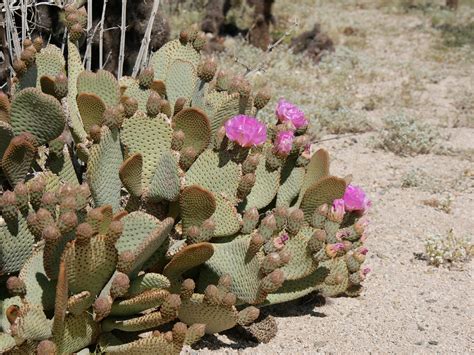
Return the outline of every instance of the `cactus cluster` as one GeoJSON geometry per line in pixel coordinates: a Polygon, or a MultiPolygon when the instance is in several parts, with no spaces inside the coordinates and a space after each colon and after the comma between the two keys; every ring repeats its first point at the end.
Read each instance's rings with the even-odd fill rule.
{"type": "MultiPolygon", "coordinates": [[[[184,344],[192,344],[206,333],[215,333],[239,326],[261,341],[268,341],[276,332],[274,320],[260,317],[260,307],[296,299],[317,290],[325,296],[357,295],[368,269],[361,268],[367,251],[363,246],[367,202],[360,189],[355,191],[349,180],[330,175],[328,153],[321,149],[310,155],[306,121],[299,110],[286,102],[280,103],[275,124],[264,125],[254,118],[270,99],[267,90],[254,93],[247,79],[218,71],[214,60],[200,58],[206,38],[192,27],[152,55],[148,68],[144,68],[137,79],[125,77],[118,80],[107,71],[89,72],[82,68],[74,32],[69,34],[67,62],[56,46],[39,47],[28,51],[17,74],[15,90],[11,99],[0,94],[0,181],[7,188],[0,197],[0,352],[51,354],[73,353],[85,348],[123,354],[155,353],[178,354],[184,344]]],[[[68,18],[72,28],[81,23],[82,12],[70,8],[68,18]]]]}

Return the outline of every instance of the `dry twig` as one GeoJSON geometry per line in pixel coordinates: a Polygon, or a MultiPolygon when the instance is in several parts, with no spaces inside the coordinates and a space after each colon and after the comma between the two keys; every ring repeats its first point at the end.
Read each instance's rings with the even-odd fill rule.
{"type": "Polygon", "coordinates": [[[286,37],[290,36],[299,26],[299,22],[296,18],[290,27],[275,43],[269,45],[267,49],[262,56],[262,60],[253,68],[246,64],[234,53],[234,61],[244,67],[246,71],[243,76],[248,76],[254,73],[260,72],[264,72],[267,65],[270,59],[270,53],[284,41],[286,37]]]}
{"type": "Polygon", "coordinates": [[[140,49],[133,69],[132,76],[135,77],[140,69],[147,60],[149,45],[150,41],[151,33],[160,2],[160,0],[154,0],[152,11],[147,26],[145,34],[142,40],[140,49]]]}
{"type": "Polygon", "coordinates": [[[100,25],[99,42],[99,68],[101,68],[102,69],[104,64],[103,59],[103,44],[104,28],[105,16],[108,0],[104,0],[102,12],[100,25]]]}
{"type": "Polygon", "coordinates": [[[120,47],[119,57],[118,72],[117,76],[119,79],[121,78],[123,73],[125,45],[126,27],[126,12],[127,0],[122,0],[121,22],[121,27],[120,25],[121,30],[120,47]]]}
{"type": "Polygon", "coordinates": [[[86,66],[87,70],[91,70],[92,58],[91,60],[92,52],[92,43],[94,35],[91,35],[92,25],[92,0],[87,0],[87,43],[85,56],[87,65],[86,66]]]}

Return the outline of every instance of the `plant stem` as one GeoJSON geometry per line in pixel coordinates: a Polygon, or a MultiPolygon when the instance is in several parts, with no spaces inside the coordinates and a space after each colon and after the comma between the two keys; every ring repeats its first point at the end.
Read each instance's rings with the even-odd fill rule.
{"type": "Polygon", "coordinates": [[[124,58],[125,44],[126,28],[126,12],[127,0],[122,0],[121,22],[121,28],[120,49],[119,56],[118,71],[117,78],[119,79],[121,78],[123,74],[124,58]]]}

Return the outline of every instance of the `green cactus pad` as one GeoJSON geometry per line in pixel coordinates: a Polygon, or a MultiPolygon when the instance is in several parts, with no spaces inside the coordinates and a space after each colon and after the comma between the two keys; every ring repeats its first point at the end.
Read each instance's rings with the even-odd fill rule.
{"type": "Polygon", "coordinates": [[[117,242],[116,247],[119,253],[136,250],[139,246],[150,234],[150,233],[161,225],[161,221],[158,219],[146,213],[139,211],[125,215],[121,220],[123,224],[123,231],[121,236],[117,242]]]}
{"type": "Polygon", "coordinates": [[[46,317],[44,313],[41,305],[37,305],[23,304],[20,308],[16,322],[18,326],[17,327],[17,333],[16,337],[22,340],[34,340],[38,341],[50,338],[51,336],[51,323],[46,317]]]}
{"type": "Polygon", "coordinates": [[[282,303],[297,299],[302,297],[316,290],[318,286],[322,284],[329,273],[329,269],[323,266],[319,266],[314,272],[307,276],[301,279],[285,281],[282,286],[275,292],[268,295],[265,305],[282,303]]]}
{"type": "Polygon", "coordinates": [[[181,97],[191,97],[195,86],[197,81],[197,75],[195,67],[192,63],[181,59],[176,59],[170,67],[166,78],[166,82],[167,98],[173,108],[177,99],[181,97]]]}
{"type": "Polygon", "coordinates": [[[36,86],[39,90],[41,87],[40,79],[44,76],[54,77],[59,74],[65,74],[65,61],[61,49],[53,45],[49,44],[39,52],[36,55],[37,76],[38,80],[36,86]]]}
{"type": "Polygon", "coordinates": [[[2,299],[2,301],[0,301],[0,330],[4,332],[6,332],[10,331],[10,328],[11,324],[8,318],[7,312],[11,306],[15,306],[19,308],[23,303],[21,298],[18,295],[14,297],[2,299]]]}
{"type": "Polygon", "coordinates": [[[200,226],[204,221],[212,216],[216,209],[216,202],[213,194],[197,185],[193,185],[184,189],[180,197],[180,204],[183,229],[185,231],[192,226],[200,226]]]}
{"type": "Polygon", "coordinates": [[[79,75],[83,70],[80,54],[75,44],[68,40],[68,90],[67,101],[69,110],[70,120],[68,124],[71,130],[72,135],[76,143],[85,141],[87,134],[83,127],[76,101],[78,91],[77,88],[77,79],[79,75]]]}
{"type": "MultiPolygon", "coordinates": [[[[254,207],[258,209],[262,209],[270,203],[277,194],[280,185],[280,168],[273,171],[269,170],[266,164],[266,159],[263,152],[255,173],[256,175],[256,181],[250,193],[247,197],[245,206],[246,210],[254,207]]],[[[267,149],[271,149],[268,146],[267,149]]]]}
{"type": "Polygon", "coordinates": [[[160,247],[165,241],[168,237],[174,224],[174,219],[170,218],[167,218],[161,222],[159,226],[152,231],[138,246],[135,250],[132,250],[134,255],[134,259],[127,272],[130,275],[136,276],[142,269],[143,265],[147,262],[160,247]]]}
{"type": "Polygon", "coordinates": [[[177,58],[190,62],[195,68],[199,64],[200,58],[200,54],[192,46],[192,44],[183,45],[179,40],[174,40],[167,43],[158,50],[151,58],[150,63],[154,70],[154,76],[155,80],[160,80],[165,81],[170,67],[177,58]]]}
{"type": "Polygon", "coordinates": [[[106,127],[102,127],[102,137],[99,144],[94,144],[90,150],[90,155],[88,163],[87,176],[93,198],[97,206],[108,204],[112,206],[115,212],[120,206],[120,196],[121,182],[118,173],[123,160],[121,148],[119,140],[119,133],[115,130],[111,131],[106,127]]]}
{"type": "Polygon", "coordinates": [[[141,154],[137,153],[132,155],[125,160],[122,164],[119,171],[119,176],[122,183],[129,193],[134,196],[137,197],[141,196],[142,192],[142,179],[143,159],[141,154]]]}
{"type": "Polygon", "coordinates": [[[157,167],[150,184],[148,195],[152,200],[159,201],[161,200],[174,201],[179,197],[180,189],[180,181],[178,161],[171,151],[164,151],[158,162],[157,167]]]}
{"type": "Polygon", "coordinates": [[[183,108],[178,114],[173,117],[174,130],[176,131],[180,130],[184,132],[185,138],[183,148],[189,147],[193,147],[198,155],[210,144],[210,128],[209,121],[206,114],[202,111],[196,108],[183,108]]]}
{"type": "Polygon", "coordinates": [[[105,109],[106,111],[106,106],[100,97],[95,94],[85,93],[80,93],[77,97],[76,101],[83,124],[85,131],[88,133],[93,125],[101,125],[102,120],[105,109]]]}
{"type": "Polygon", "coordinates": [[[68,146],[64,145],[62,152],[59,156],[55,154],[50,154],[46,163],[46,167],[50,169],[52,173],[56,175],[60,178],[62,182],[66,182],[74,185],[78,185],[79,183],[70,155],[68,146]]]}
{"type": "Polygon", "coordinates": [[[313,229],[308,227],[303,227],[296,236],[291,237],[285,245],[285,250],[291,252],[291,258],[288,264],[287,264],[281,268],[285,275],[285,280],[294,280],[303,278],[315,271],[318,265],[316,261],[314,261],[311,251],[307,248],[308,240],[312,237],[313,229]]]}
{"type": "Polygon", "coordinates": [[[68,282],[68,286],[71,292],[76,293],[84,291],[89,291],[92,296],[99,294],[101,290],[113,274],[117,261],[117,250],[106,237],[99,235],[84,244],[75,242],[68,244],[63,254],[63,258],[66,263],[66,270],[68,282]]]}
{"type": "Polygon", "coordinates": [[[4,155],[5,151],[14,135],[12,128],[8,123],[1,121],[0,122],[0,170],[2,166],[1,160],[2,162],[2,158],[4,155]]]}
{"type": "Polygon", "coordinates": [[[0,275],[12,273],[19,271],[32,252],[35,239],[28,229],[25,217],[19,213],[17,222],[8,225],[4,222],[0,222],[0,275]]]}
{"type": "Polygon", "coordinates": [[[0,122],[7,123],[11,122],[10,121],[10,102],[7,95],[0,93],[0,122]]]}
{"type": "Polygon", "coordinates": [[[174,349],[173,343],[168,341],[161,335],[157,336],[153,336],[140,339],[126,344],[118,345],[107,346],[106,350],[108,354],[131,355],[156,354],[157,355],[167,355],[177,353],[179,353],[180,349],[179,348],[178,352],[174,349]]]}
{"type": "Polygon", "coordinates": [[[42,306],[45,311],[48,311],[54,309],[54,300],[56,288],[56,282],[49,279],[46,275],[43,264],[43,247],[40,247],[32,253],[32,254],[25,262],[20,272],[19,277],[26,285],[26,294],[25,299],[28,303],[42,306]]]}
{"type": "Polygon", "coordinates": [[[320,263],[319,267],[324,267],[329,269],[329,274],[325,279],[324,283],[319,284],[317,288],[325,297],[334,297],[341,294],[345,292],[349,285],[349,272],[346,264],[343,257],[336,258],[325,261],[320,263]],[[339,283],[333,281],[336,275],[340,278],[339,283]]]}
{"type": "Polygon", "coordinates": [[[0,353],[6,353],[11,350],[16,346],[16,342],[14,338],[8,334],[6,333],[0,332],[0,353]]]}
{"type": "Polygon", "coordinates": [[[346,183],[344,179],[330,176],[321,179],[315,183],[312,184],[306,191],[303,197],[300,208],[304,211],[305,221],[309,223],[313,214],[318,207],[324,204],[331,205],[335,199],[339,199],[343,197],[346,187],[346,183]]]}
{"type": "Polygon", "coordinates": [[[84,291],[82,292],[74,295],[68,298],[67,311],[72,314],[77,316],[80,315],[87,310],[90,306],[91,302],[91,295],[89,291],[84,291]]]}
{"type": "Polygon", "coordinates": [[[242,300],[247,303],[254,303],[257,296],[260,280],[258,276],[260,267],[258,257],[248,258],[247,254],[249,243],[249,236],[243,236],[227,243],[212,244],[214,251],[214,255],[205,263],[206,267],[215,275],[213,275],[208,272],[201,273],[199,284],[207,284],[211,283],[213,279],[222,275],[227,274],[232,275],[232,282],[230,291],[236,295],[238,299],[242,300]]]}
{"type": "Polygon", "coordinates": [[[77,78],[77,88],[78,94],[85,93],[94,94],[101,98],[107,107],[114,107],[119,103],[120,97],[120,90],[118,82],[114,76],[110,72],[103,70],[99,70],[96,74],[88,71],[84,71],[79,74],[77,78]]]}
{"type": "Polygon", "coordinates": [[[132,297],[137,295],[147,290],[154,289],[167,289],[171,286],[170,282],[167,277],[163,275],[155,273],[146,273],[135,278],[131,281],[130,286],[127,293],[127,297],[132,297]]]}
{"type": "Polygon", "coordinates": [[[186,173],[186,186],[199,185],[208,190],[216,194],[221,194],[231,201],[232,205],[236,203],[236,198],[237,190],[240,178],[240,167],[234,162],[230,158],[225,152],[215,152],[211,149],[207,149],[197,159],[186,173]]]}
{"type": "Polygon", "coordinates": [[[220,92],[215,91],[208,94],[205,102],[204,110],[207,114],[209,118],[211,126],[211,131],[214,135],[218,128],[223,125],[226,121],[239,113],[239,94],[237,93],[230,94],[224,91],[220,92]]]}
{"type": "Polygon", "coordinates": [[[121,330],[127,332],[135,332],[155,328],[170,321],[171,320],[163,316],[158,310],[154,312],[150,313],[133,318],[128,319],[120,318],[108,318],[102,322],[102,329],[105,331],[111,331],[115,329],[121,330]]]}
{"type": "Polygon", "coordinates": [[[125,96],[133,98],[137,100],[138,104],[138,109],[143,112],[146,112],[146,105],[149,97],[152,91],[149,89],[143,89],[136,80],[132,82],[128,83],[129,84],[125,90],[123,94],[123,96],[125,96]]]}
{"type": "Polygon", "coordinates": [[[282,206],[286,207],[290,207],[294,199],[298,196],[300,192],[300,188],[304,180],[305,174],[305,168],[301,167],[295,167],[291,168],[286,166],[282,170],[281,185],[278,191],[276,205],[278,207],[282,206]]]}
{"type": "Polygon", "coordinates": [[[229,200],[219,194],[215,194],[216,209],[212,217],[216,225],[216,228],[214,232],[214,237],[220,237],[233,235],[239,231],[241,227],[240,223],[241,219],[236,209],[229,200]]]}
{"type": "Polygon", "coordinates": [[[198,243],[187,246],[174,255],[170,262],[166,265],[162,274],[169,278],[172,283],[180,282],[180,277],[184,272],[204,263],[211,258],[214,252],[213,246],[211,243],[204,242],[198,243]]]}
{"type": "Polygon", "coordinates": [[[213,305],[207,304],[204,300],[204,295],[200,294],[194,294],[191,298],[182,302],[181,306],[178,313],[178,318],[183,322],[189,325],[197,323],[201,323],[206,325],[206,330],[204,331],[208,334],[218,333],[234,327],[237,322],[237,313],[235,308],[221,305],[213,305]]]}
{"type": "Polygon", "coordinates": [[[1,165],[4,174],[12,186],[13,186],[20,182],[24,181],[27,174],[35,158],[36,150],[29,137],[25,135],[20,135],[12,139],[3,156],[1,165]]]}
{"type": "Polygon", "coordinates": [[[299,196],[296,206],[299,207],[306,191],[309,187],[321,179],[329,175],[329,156],[326,150],[320,149],[312,155],[311,159],[306,168],[306,172],[299,196]]]}
{"type": "Polygon", "coordinates": [[[42,145],[58,137],[63,131],[66,120],[65,115],[60,103],[54,97],[42,93],[39,89],[31,88],[27,88],[16,94],[12,101],[11,114],[11,125],[15,134],[18,135],[24,132],[28,132],[36,138],[38,145],[42,145]]]}
{"type": "Polygon", "coordinates": [[[121,133],[121,140],[126,152],[126,156],[137,153],[141,153],[143,157],[143,181],[144,187],[148,187],[152,177],[155,172],[158,162],[162,154],[170,149],[171,145],[172,130],[166,122],[164,115],[159,115],[154,118],[150,118],[141,113],[137,113],[131,118],[125,120],[121,133]]]}
{"type": "Polygon", "coordinates": [[[112,316],[132,316],[141,312],[161,306],[165,299],[169,296],[169,292],[165,290],[151,289],[152,290],[147,290],[142,293],[131,298],[126,299],[117,301],[113,303],[110,314],[112,316]]]}
{"type": "Polygon", "coordinates": [[[60,354],[68,354],[76,352],[84,348],[93,343],[100,333],[100,327],[99,323],[93,321],[92,317],[89,312],[85,312],[78,316],[72,314],[68,314],[65,319],[64,328],[60,334],[54,336],[53,340],[57,347],[60,354]]]}

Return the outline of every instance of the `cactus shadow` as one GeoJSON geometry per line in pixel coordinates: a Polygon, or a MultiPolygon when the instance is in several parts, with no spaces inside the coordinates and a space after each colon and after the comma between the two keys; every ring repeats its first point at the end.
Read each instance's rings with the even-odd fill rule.
{"type": "MultiPolygon", "coordinates": [[[[314,317],[326,317],[326,314],[316,310],[326,304],[327,300],[322,295],[315,292],[305,296],[297,300],[284,303],[285,307],[281,307],[282,304],[261,308],[261,317],[264,318],[269,315],[279,318],[301,316],[309,314],[314,317]]],[[[199,341],[191,346],[193,350],[223,350],[228,349],[237,350],[241,350],[258,346],[258,342],[252,340],[241,331],[239,331],[239,327],[235,327],[218,335],[210,334],[205,336],[199,341]]]]}
{"type": "Polygon", "coordinates": [[[235,329],[231,329],[222,333],[218,336],[211,334],[206,334],[201,340],[191,346],[193,350],[221,350],[225,349],[240,350],[256,347],[258,343],[244,338],[244,336],[235,329]],[[225,342],[222,340],[222,336],[225,336],[231,342],[225,342]]]}
{"type": "Polygon", "coordinates": [[[317,310],[320,307],[324,306],[328,300],[320,294],[316,293],[312,293],[305,296],[300,299],[284,303],[285,307],[281,307],[281,304],[276,305],[263,308],[263,312],[264,312],[275,317],[293,317],[297,316],[310,315],[314,317],[318,317],[323,318],[327,316],[326,314],[317,310]]]}

